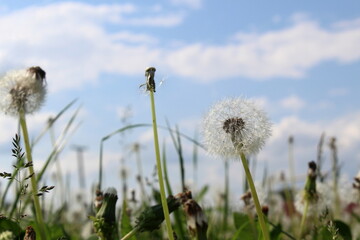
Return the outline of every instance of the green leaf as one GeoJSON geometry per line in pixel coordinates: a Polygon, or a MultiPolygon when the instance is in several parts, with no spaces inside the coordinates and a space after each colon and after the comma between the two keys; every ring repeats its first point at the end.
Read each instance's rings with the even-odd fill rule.
{"type": "Polygon", "coordinates": [[[270,233],[270,239],[272,240],[276,240],[281,239],[282,228],[280,224],[279,224],[275,226],[274,227],[270,233]]]}
{"type": "Polygon", "coordinates": [[[234,235],[232,239],[233,240],[251,240],[256,239],[256,237],[258,234],[255,226],[253,226],[250,220],[248,215],[241,213],[234,213],[233,216],[234,220],[234,224],[237,230],[234,235]]]}
{"type": "MultiPolygon", "coordinates": [[[[121,236],[124,236],[134,228],[131,225],[130,217],[127,212],[126,210],[127,208],[127,204],[126,199],[124,199],[122,207],[121,220],[120,226],[121,232],[121,236]]],[[[130,240],[134,240],[137,238],[134,236],[130,238],[130,240]]]]}
{"type": "Polygon", "coordinates": [[[86,239],[88,240],[97,240],[100,238],[98,236],[94,234],[95,235],[91,235],[91,236],[86,239]]]}
{"type": "Polygon", "coordinates": [[[197,202],[201,202],[201,201],[208,191],[209,190],[209,186],[208,185],[204,185],[206,186],[202,187],[200,191],[195,195],[195,199],[197,202]]]}
{"type": "Polygon", "coordinates": [[[334,223],[335,226],[338,230],[338,234],[345,240],[352,240],[352,235],[350,227],[345,223],[339,220],[335,220],[334,223]]]}
{"type": "Polygon", "coordinates": [[[318,234],[315,234],[315,238],[312,239],[316,240],[321,240],[332,239],[332,235],[327,228],[328,227],[321,227],[318,232],[318,234]]]}
{"type": "Polygon", "coordinates": [[[5,231],[10,231],[16,236],[20,235],[20,234],[22,230],[19,225],[15,222],[9,219],[5,218],[1,218],[0,221],[0,232],[5,231]]]}

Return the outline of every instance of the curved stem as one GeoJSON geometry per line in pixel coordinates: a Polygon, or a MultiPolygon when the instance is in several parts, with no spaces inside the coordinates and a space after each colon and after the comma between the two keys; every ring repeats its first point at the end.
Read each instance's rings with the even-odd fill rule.
{"type": "Polygon", "coordinates": [[[123,237],[122,236],[121,240],[128,240],[129,239],[137,233],[138,229],[139,228],[134,227],[136,228],[133,229],[123,237]]]}
{"type": "Polygon", "coordinates": [[[150,90],[151,107],[152,115],[153,130],[154,136],[154,141],[156,157],[157,170],[158,174],[161,199],[166,225],[167,227],[168,237],[170,240],[174,240],[173,236],[173,232],[170,220],[169,212],[166,198],[165,193],[164,181],[163,179],[161,163],[160,156],[160,151],[158,139],[157,126],[156,119],[155,106],[154,95],[153,91],[150,90]]]}
{"type": "Polygon", "coordinates": [[[241,152],[240,154],[242,163],[245,171],[246,176],[251,192],[254,202],[260,225],[263,235],[263,239],[266,240],[270,240],[270,238],[268,228],[265,222],[264,216],[260,204],[257,194],[256,190],[248,165],[245,155],[241,152]]]}
{"type": "MultiPolygon", "coordinates": [[[[41,209],[39,199],[37,195],[37,191],[38,191],[36,178],[33,166],[33,164],[30,164],[29,168],[29,172],[31,176],[31,181],[33,197],[34,204],[37,223],[40,230],[40,235],[42,240],[46,240],[46,232],[41,209]]],[[[25,116],[24,110],[20,110],[19,113],[20,123],[23,135],[23,139],[25,147],[26,155],[28,162],[28,163],[33,162],[28,132],[25,116]]]]}

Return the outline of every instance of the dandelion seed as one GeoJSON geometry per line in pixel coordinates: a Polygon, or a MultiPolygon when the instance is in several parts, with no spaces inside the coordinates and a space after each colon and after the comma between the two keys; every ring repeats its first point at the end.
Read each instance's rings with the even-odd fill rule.
{"type": "Polygon", "coordinates": [[[210,110],[204,119],[203,124],[203,132],[205,144],[210,154],[229,158],[238,157],[240,152],[244,153],[246,155],[258,153],[265,143],[265,141],[271,134],[271,125],[265,113],[256,106],[254,102],[243,98],[233,98],[231,99],[226,99],[215,104],[210,110]]]}
{"type": "Polygon", "coordinates": [[[14,116],[18,116],[20,110],[23,110],[25,114],[30,114],[38,110],[44,102],[46,93],[46,84],[45,79],[46,75],[45,71],[38,67],[30,67],[32,68],[11,71],[5,74],[0,80],[0,110],[7,114],[14,116]]]}

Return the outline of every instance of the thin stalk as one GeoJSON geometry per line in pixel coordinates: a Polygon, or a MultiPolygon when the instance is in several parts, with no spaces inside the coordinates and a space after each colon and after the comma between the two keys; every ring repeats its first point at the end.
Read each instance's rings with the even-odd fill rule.
{"type": "MultiPolygon", "coordinates": [[[[42,240],[46,240],[47,239],[46,234],[46,232],[41,209],[39,199],[37,195],[37,190],[38,192],[36,177],[34,171],[33,165],[31,163],[29,167],[29,172],[31,176],[31,181],[33,197],[34,204],[37,223],[40,230],[40,235],[42,240]]],[[[19,110],[20,123],[23,134],[23,139],[25,147],[26,155],[28,162],[33,162],[28,132],[25,116],[25,114],[23,110],[19,110]]]]}
{"type": "Polygon", "coordinates": [[[136,149],[135,150],[135,154],[139,177],[139,183],[141,191],[142,201],[147,204],[149,200],[147,196],[145,188],[144,177],[142,165],[140,153],[140,147],[136,149]]]}
{"type": "Polygon", "coordinates": [[[289,171],[290,175],[291,189],[294,190],[295,190],[296,182],[294,162],[294,140],[293,136],[290,136],[288,141],[289,145],[288,144],[289,150],[288,154],[289,164],[289,171]]]}
{"type": "MultiPolygon", "coordinates": [[[[165,143],[164,141],[163,148],[163,152],[162,159],[164,171],[164,179],[167,191],[169,195],[173,195],[173,194],[169,180],[168,176],[167,165],[166,152],[165,143]]],[[[185,231],[183,228],[182,219],[179,211],[174,211],[175,227],[176,230],[178,230],[179,238],[181,239],[185,239],[185,231]]]]}
{"type": "Polygon", "coordinates": [[[302,217],[300,226],[299,239],[301,238],[304,227],[307,214],[309,205],[309,201],[307,198],[305,201],[305,205],[302,217]]]}
{"type": "Polygon", "coordinates": [[[264,217],[260,204],[256,190],[248,165],[245,155],[241,152],[240,154],[242,163],[244,168],[248,184],[253,198],[261,229],[263,234],[264,240],[270,240],[269,232],[264,217]]]}
{"type": "Polygon", "coordinates": [[[225,172],[225,186],[224,201],[224,205],[223,222],[223,230],[226,231],[227,229],[228,220],[229,206],[229,165],[228,160],[225,160],[224,164],[225,172]]]}
{"type": "MultiPolygon", "coordinates": [[[[64,184],[62,176],[63,176],[60,162],[58,160],[58,155],[55,155],[54,160],[54,161],[56,165],[56,177],[58,182],[60,186],[60,191],[61,193],[65,192],[64,184]]],[[[49,128],[50,138],[53,148],[56,148],[56,142],[55,135],[53,127],[53,123],[49,123],[49,128]]],[[[60,194],[61,196],[61,204],[64,204],[65,202],[64,198],[64,194],[60,194]]],[[[50,121],[52,122],[54,120],[50,121]]]]}
{"type": "Polygon", "coordinates": [[[168,237],[170,240],[174,240],[173,236],[173,232],[170,220],[169,212],[165,193],[164,182],[162,174],[161,162],[160,157],[160,150],[159,146],[157,129],[156,116],[155,107],[154,92],[149,90],[150,94],[151,103],[152,119],[153,125],[154,141],[155,151],[156,155],[157,169],[159,181],[160,192],[161,196],[161,200],[163,208],[166,225],[167,227],[168,237]]]}
{"type": "Polygon", "coordinates": [[[132,237],[137,233],[138,229],[136,226],[135,228],[128,233],[122,238],[120,239],[123,240],[127,240],[131,238],[132,237]]]}

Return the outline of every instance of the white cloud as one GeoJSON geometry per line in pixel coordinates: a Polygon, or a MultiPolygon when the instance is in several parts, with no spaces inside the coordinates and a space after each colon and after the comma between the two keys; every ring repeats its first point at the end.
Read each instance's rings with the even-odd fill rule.
{"type": "Polygon", "coordinates": [[[342,63],[359,60],[360,56],[360,51],[355,50],[357,43],[360,39],[360,27],[356,27],[343,29],[329,30],[319,27],[316,22],[307,21],[303,22],[299,21],[291,27],[285,29],[258,34],[252,34],[240,33],[239,37],[239,41],[223,46],[207,46],[200,44],[193,44],[174,51],[169,55],[168,62],[173,63],[172,68],[180,75],[196,77],[204,81],[210,81],[228,77],[245,76],[253,78],[292,77],[296,78],[304,75],[308,69],[326,60],[334,60],[342,63]]]}
{"type": "Polygon", "coordinates": [[[292,95],[280,101],[280,104],[283,108],[288,109],[293,111],[297,111],[301,109],[306,105],[305,101],[298,97],[299,96],[292,95]]]}
{"type": "Polygon", "coordinates": [[[145,17],[139,18],[135,18],[127,20],[125,23],[132,25],[150,26],[154,26],[171,27],[177,25],[178,25],[182,22],[183,18],[183,14],[168,14],[170,15],[158,16],[145,17]]]}
{"type": "Polygon", "coordinates": [[[109,23],[118,25],[121,30],[121,25],[139,25],[144,24],[156,26],[179,24],[182,17],[169,14],[165,16],[158,14],[152,18],[146,15],[142,18],[136,17],[137,10],[135,6],[129,4],[125,5],[107,5],[93,6],[88,4],[67,2],[39,7],[31,7],[0,16],[0,30],[4,32],[0,46],[0,63],[2,72],[10,68],[37,65],[42,66],[47,72],[50,91],[68,88],[79,87],[86,83],[94,83],[101,72],[132,74],[137,72],[150,62],[156,62],[159,57],[159,50],[153,49],[145,44],[156,42],[155,38],[142,34],[129,33],[128,31],[119,31],[113,34],[106,31],[105,25],[109,23]]]}
{"type": "Polygon", "coordinates": [[[154,44],[158,42],[159,41],[155,38],[149,35],[143,34],[136,34],[129,32],[121,32],[113,35],[113,40],[121,42],[121,41],[129,43],[134,43],[138,44],[141,43],[154,44]]]}
{"type": "Polygon", "coordinates": [[[338,152],[340,161],[344,163],[344,167],[348,173],[353,174],[358,171],[360,160],[358,152],[358,146],[360,142],[360,128],[359,124],[360,118],[360,111],[346,116],[342,116],[336,119],[330,121],[314,122],[309,122],[293,116],[284,118],[274,125],[273,130],[273,134],[260,154],[259,159],[267,161],[272,171],[276,170],[278,171],[283,170],[287,171],[288,167],[288,151],[287,140],[290,135],[294,136],[295,158],[296,171],[298,175],[304,174],[307,167],[307,161],[316,160],[317,146],[319,140],[322,133],[326,136],[324,147],[325,160],[329,165],[330,159],[330,151],[328,145],[330,137],[337,137],[338,152]]]}
{"type": "MultiPolygon", "coordinates": [[[[7,116],[3,114],[1,114],[0,119],[0,144],[9,143],[10,146],[12,139],[18,131],[18,119],[13,117],[7,116]]],[[[47,122],[49,118],[50,117],[55,115],[53,113],[45,112],[39,112],[39,113],[32,115],[27,116],[27,122],[28,130],[30,133],[39,133],[39,131],[43,129],[47,123],[47,122]]]]}
{"type": "Polygon", "coordinates": [[[171,2],[175,5],[181,5],[196,9],[201,7],[202,5],[202,0],[171,0],[171,2]]]}
{"type": "Polygon", "coordinates": [[[343,63],[360,60],[360,51],[357,44],[360,40],[360,27],[356,19],[332,28],[327,29],[319,26],[316,22],[301,18],[291,26],[283,29],[259,33],[239,33],[231,42],[220,45],[207,45],[200,43],[185,44],[172,46],[170,42],[165,46],[156,36],[126,31],[121,28],[133,25],[167,27],[180,25],[186,16],[178,13],[172,14],[161,12],[152,15],[144,14],[133,4],[117,5],[91,5],[83,3],[66,2],[38,7],[30,7],[0,16],[0,30],[3,34],[0,44],[0,72],[16,67],[23,67],[33,65],[41,65],[47,72],[50,91],[79,87],[89,83],[97,83],[100,73],[131,74],[140,74],[145,66],[153,65],[177,75],[189,77],[204,82],[242,76],[258,79],[266,79],[274,77],[301,77],[311,68],[324,61],[332,60],[343,63]],[[110,24],[117,27],[118,31],[110,32],[107,27],[110,24]]]}

